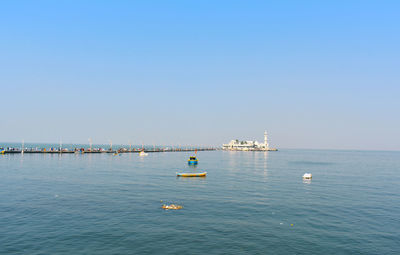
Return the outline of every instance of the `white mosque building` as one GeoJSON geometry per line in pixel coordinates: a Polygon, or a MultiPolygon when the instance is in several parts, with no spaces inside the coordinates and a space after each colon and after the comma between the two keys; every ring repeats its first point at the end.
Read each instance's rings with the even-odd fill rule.
{"type": "Polygon", "coordinates": [[[223,150],[240,151],[277,151],[277,149],[275,148],[271,148],[269,147],[267,131],[265,131],[264,134],[264,143],[260,143],[256,141],[246,141],[232,140],[227,144],[223,144],[222,148],[223,150]]]}

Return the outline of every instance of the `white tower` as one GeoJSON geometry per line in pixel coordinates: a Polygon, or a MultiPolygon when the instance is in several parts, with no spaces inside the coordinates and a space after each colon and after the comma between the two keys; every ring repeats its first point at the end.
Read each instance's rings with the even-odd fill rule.
{"type": "Polygon", "coordinates": [[[264,133],[264,143],[265,149],[269,149],[268,139],[267,132],[266,130],[264,133]]]}

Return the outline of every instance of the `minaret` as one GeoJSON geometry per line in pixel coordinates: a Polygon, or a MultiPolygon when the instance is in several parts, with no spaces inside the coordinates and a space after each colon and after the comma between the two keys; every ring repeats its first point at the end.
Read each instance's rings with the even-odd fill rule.
{"type": "Polygon", "coordinates": [[[267,131],[265,131],[264,134],[264,145],[266,150],[270,149],[269,148],[268,140],[267,131]]]}

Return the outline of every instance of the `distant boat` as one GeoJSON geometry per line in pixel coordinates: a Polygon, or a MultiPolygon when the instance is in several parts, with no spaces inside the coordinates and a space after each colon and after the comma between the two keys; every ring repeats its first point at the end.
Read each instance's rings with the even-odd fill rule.
{"type": "Polygon", "coordinates": [[[177,173],[177,177],[205,177],[207,173],[208,172],[196,173],[178,173],[177,171],[176,175],[177,173]]]}
{"type": "Polygon", "coordinates": [[[303,175],[303,179],[309,180],[312,179],[312,174],[310,173],[306,173],[303,175]]]}
{"type": "Polygon", "coordinates": [[[191,165],[197,165],[198,164],[198,160],[195,156],[191,156],[190,158],[189,156],[188,164],[191,165]]]}
{"type": "Polygon", "coordinates": [[[139,152],[139,156],[147,156],[148,154],[147,152],[146,154],[144,150],[143,150],[139,152]]]}

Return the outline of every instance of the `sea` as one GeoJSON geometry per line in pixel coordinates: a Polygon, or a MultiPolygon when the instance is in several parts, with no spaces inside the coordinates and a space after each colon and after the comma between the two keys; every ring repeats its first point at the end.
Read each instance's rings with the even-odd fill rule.
{"type": "Polygon", "coordinates": [[[233,254],[400,254],[400,152],[377,151],[305,150],[283,149],[278,151],[264,152],[207,151],[196,153],[200,163],[195,167],[188,166],[187,160],[194,152],[172,152],[150,153],[145,157],[141,157],[136,153],[110,154],[0,154],[0,254],[233,254]],[[176,178],[176,172],[200,172],[207,171],[207,176],[203,178],[176,178]],[[162,204],[175,204],[184,206],[181,210],[162,210],[162,204]],[[303,173],[312,173],[312,180],[302,180],[303,173]]]}

